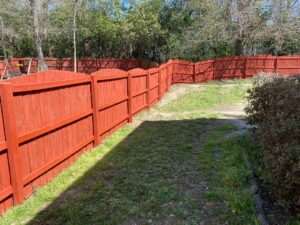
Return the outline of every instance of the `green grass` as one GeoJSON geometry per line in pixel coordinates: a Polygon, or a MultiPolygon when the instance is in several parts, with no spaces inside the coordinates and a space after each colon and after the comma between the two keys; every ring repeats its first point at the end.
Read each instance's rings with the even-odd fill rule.
{"type": "Polygon", "coordinates": [[[114,134],[105,141],[101,147],[87,153],[82,156],[71,166],[52,180],[51,182],[43,187],[37,189],[33,196],[28,199],[21,205],[15,207],[4,215],[0,220],[0,225],[17,224],[24,224],[36,216],[39,211],[44,207],[54,202],[60,195],[66,191],[79,179],[95,165],[104,158],[106,154],[112,149],[130,133],[134,129],[130,126],[126,126],[114,134]]]}
{"type": "Polygon", "coordinates": [[[206,143],[199,155],[198,162],[201,166],[201,176],[206,178],[206,181],[214,188],[204,193],[204,197],[209,200],[216,201],[225,201],[229,205],[230,213],[224,213],[224,217],[233,225],[237,224],[252,225],[259,224],[255,216],[255,202],[249,191],[248,182],[248,178],[251,172],[244,164],[243,157],[243,153],[244,149],[249,148],[253,145],[247,136],[240,136],[230,137],[226,139],[223,138],[225,134],[235,129],[233,126],[223,125],[213,132],[213,133],[206,143]],[[232,216],[233,213],[236,216],[232,216]]]}
{"type": "Polygon", "coordinates": [[[160,221],[166,220],[171,216],[181,224],[199,224],[200,220],[198,213],[200,209],[196,202],[196,196],[186,186],[190,183],[196,182],[198,178],[198,172],[192,167],[193,155],[196,150],[193,144],[202,131],[201,127],[209,121],[205,119],[177,121],[157,121],[144,123],[134,130],[129,125],[122,129],[107,140],[104,145],[94,151],[86,154],[76,163],[47,186],[38,190],[36,194],[22,205],[12,210],[1,220],[1,224],[21,223],[24,219],[36,217],[29,224],[42,224],[47,222],[52,224],[120,224],[128,219],[131,225],[135,220],[142,224],[146,224],[152,220],[154,225],[160,221]],[[39,208],[50,203],[45,210],[36,215],[39,208]]]}
{"type": "MultiPolygon", "coordinates": [[[[253,214],[254,202],[248,192],[247,179],[249,172],[244,166],[240,156],[242,148],[246,146],[242,139],[231,138],[227,140],[222,139],[223,134],[230,132],[235,128],[218,119],[215,114],[203,114],[193,111],[192,107],[183,111],[191,110],[190,114],[182,113],[180,103],[173,108],[177,113],[171,115],[167,118],[161,119],[151,115],[151,111],[138,116],[141,124],[127,125],[106,139],[101,146],[81,156],[75,163],[45,186],[37,189],[36,193],[23,204],[12,209],[0,219],[0,224],[54,224],[99,224],[103,225],[162,224],[197,225],[204,221],[208,224],[257,224],[253,214]],[[206,134],[208,127],[217,126],[212,135],[206,134]]],[[[230,96],[238,102],[241,95],[240,91],[232,90],[230,96]]],[[[203,108],[208,104],[202,98],[198,98],[199,102],[195,101],[195,105],[203,108]]],[[[216,99],[216,92],[211,90],[211,100],[216,99]]],[[[155,108],[163,112],[168,110],[158,106],[155,108]]],[[[191,93],[191,98],[196,95],[191,93]]]]}
{"type": "Polygon", "coordinates": [[[249,81],[240,81],[236,83],[226,83],[217,82],[213,83],[213,85],[209,83],[200,87],[195,86],[190,88],[187,93],[181,96],[177,99],[162,107],[161,109],[168,112],[174,112],[187,111],[211,109],[221,104],[241,102],[244,101],[246,91],[250,86],[249,81]]]}

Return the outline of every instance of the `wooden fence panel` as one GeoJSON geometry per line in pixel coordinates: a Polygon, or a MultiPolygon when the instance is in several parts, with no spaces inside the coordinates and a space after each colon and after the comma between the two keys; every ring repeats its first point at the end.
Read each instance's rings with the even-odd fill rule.
{"type": "Polygon", "coordinates": [[[78,60],[77,61],[77,71],[81,73],[85,73],[90,74],[99,70],[100,64],[99,66],[98,60],[94,59],[80,59],[78,60]]]}
{"type": "MultiPolygon", "coordinates": [[[[13,206],[13,196],[12,198],[13,191],[11,181],[11,176],[9,166],[8,154],[7,149],[7,145],[5,135],[3,116],[2,108],[2,104],[0,101],[0,215],[13,206]]],[[[1,95],[1,102],[2,100],[2,93],[1,95]]]]}
{"type": "MultiPolygon", "coordinates": [[[[142,65],[142,60],[138,59],[120,59],[114,58],[102,59],[84,58],[77,60],[77,71],[80,73],[85,73],[90,74],[94,72],[98,71],[102,69],[107,69],[116,68],[126,70],[126,71],[143,66],[149,68],[149,62],[145,60],[142,65]]],[[[74,71],[73,59],[69,58],[54,58],[46,57],[45,62],[49,70],[57,70],[74,71]]],[[[13,69],[14,73],[22,72],[23,73],[27,73],[29,65],[29,60],[26,58],[14,58],[9,65],[9,69],[13,69]],[[20,65],[19,67],[16,65],[20,65]]],[[[30,73],[36,73],[38,70],[38,60],[33,58],[31,66],[30,73]]],[[[2,73],[4,66],[4,62],[0,60],[0,73],[2,73]]]]}
{"type": "Polygon", "coordinates": [[[174,66],[173,83],[185,83],[204,82],[209,80],[224,79],[249,78],[254,76],[261,72],[275,73],[284,74],[300,74],[300,56],[281,56],[259,55],[257,56],[253,56],[227,57],[211,60],[202,61],[195,63],[194,74],[194,79],[193,81],[191,73],[192,64],[188,64],[187,62],[175,60],[174,62],[174,66]]]}
{"type": "Polygon", "coordinates": [[[2,74],[4,70],[5,66],[5,62],[4,61],[0,61],[0,74],[2,74]]]}
{"type": "Polygon", "coordinates": [[[180,60],[174,60],[173,62],[174,66],[173,73],[173,82],[178,83],[176,82],[185,83],[192,83],[194,80],[194,63],[189,62],[180,60]]]}
{"type": "Polygon", "coordinates": [[[135,69],[128,71],[130,73],[132,82],[131,86],[132,88],[132,111],[133,115],[147,108],[148,104],[148,88],[147,81],[148,71],[141,69],[135,69]]]}
{"type": "Polygon", "coordinates": [[[127,123],[129,118],[128,97],[128,73],[124,71],[117,69],[107,69],[91,74],[97,81],[96,86],[96,97],[95,95],[98,117],[98,125],[97,123],[98,134],[102,139],[120,127],[127,123]]]}
{"type": "Polygon", "coordinates": [[[168,80],[167,85],[168,83],[167,87],[167,91],[169,88],[173,83],[173,72],[174,66],[173,66],[174,64],[172,60],[169,60],[167,63],[167,72],[168,80]]]}
{"type": "Polygon", "coordinates": [[[118,63],[118,68],[124,70],[129,71],[127,70],[131,70],[135,68],[141,68],[142,66],[141,60],[137,59],[125,59],[123,60],[119,60],[118,63]]]}
{"type": "Polygon", "coordinates": [[[275,72],[281,74],[300,74],[300,57],[298,56],[282,56],[277,58],[275,62],[275,68],[276,66],[275,72]]]}
{"type": "Polygon", "coordinates": [[[275,62],[277,57],[273,56],[249,56],[251,57],[246,57],[246,69],[245,67],[246,72],[245,77],[252,77],[256,75],[261,72],[266,72],[271,73],[275,72],[275,62]]]}
{"type": "Polygon", "coordinates": [[[214,60],[208,60],[204,61],[195,63],[195,82],[204,82],[208,80],[213,80],[214,78],[214,60]]]}
{"type": "Polygon", "coordinates": [[[224,57],[226,58],[221,58],[214,60],[214,79],[229,79],[242,78],[244,74],[245,64],[245,58],[243,57],[224,57]]]}
{"type": "Polygon", "coordinates": [[[168,88],[168,64],[163,64],[159,67],[160,71],[161,81],[160,80],[161,84],[161,96],[162,96],[167,92],[168,88]]]}
{"type": "MultiPolygon", "coordinates": [[[[15,122],[18,153],[22,160],[20,164],[21,172],[21,182],[24,187],[24,193],[25,197],[29,197],[32,193],[33,189],[48,182],[54,175],[61,171],[71,162],[83,152],[92,148],[91,143],[94,141],[92,125],[92,113],[90,76],[83,74],[75,74],[71,72],[61,71],[48,71],[39,73],[13,79],[0,85],[11,84],[12,88],[14,109],[13,118],[15,122]]],[[[8,149],[8,153],[12,150],[8,149]]]]}
{"type": "Polygon", "coordinates": [[[158,102],[160,96],[159,95],[160,87],[161,89],[159,82],[160,78],[158,77],[161,76],[160,73],[160,69],[158,68],[148,69],[149,75],[149,106],[151,106],[158,102]]]}

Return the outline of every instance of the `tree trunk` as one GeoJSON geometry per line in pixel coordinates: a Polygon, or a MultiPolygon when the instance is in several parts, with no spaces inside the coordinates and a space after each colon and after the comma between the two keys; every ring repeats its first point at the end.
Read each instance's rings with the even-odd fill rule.
{"type": "Polygon", "coordinates": [[[76,35],[76,29],[77,31],[76,22],[76,15],[77,11],[76,7],[78,0],[75,0],[73,7],[73,52],[74,68],[74,72],[77,72],[77,52],[76,35]]]}
{"type": "Polygon", "coordinates": [[[4,25],[2,17],[0,17],[1,29],[1,42],[3,50],[4,60],[7,61],[7,56],[4,40],[4,25]]]}
{"type": "Polygon", "coordinates": [[[38,62],[39,62],[38,67],[39,71],[43,71],[48,69],[47,65],[45,64],[44,57],[42,49],[42,44],[40,36],[40,30],[38,18],[38,5],[37,0],[30,0],[30,5],[32,9],[33,19],[33,23],[35,36],[36,50],[37,48],[38,62]]]}
{"type": "Polygon", "coordinates": [[[245,4],[243,1],[237,1],[237,35],[235,39],[235,54],[236,56],[240,56],[243,55],[244,41],[244,30],[245,28],[243,27],[244,19],[243,17],[245,4]]]}
{"type": "Polygon", "coordinates": [[[230,24],[231,26],[232,22],[232,11],[231,13],[232,5],[232,0],[227,0],[226,2],[225,9],[225,13],[227,24],[230,24]]]}
{"type": "Polygon", "coordinates": [[[242,56],[244,52],[243,53],[244,47],[243,40],[239,39],[236,39],[235,42],[235,56],[242,56]]]}

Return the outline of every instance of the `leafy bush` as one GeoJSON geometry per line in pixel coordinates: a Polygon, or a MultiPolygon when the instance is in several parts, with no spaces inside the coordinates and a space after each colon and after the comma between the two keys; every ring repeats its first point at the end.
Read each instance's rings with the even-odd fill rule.
{"type": "Polygon", "coordinates": [[[253,125],[257,125],[256,129],[261,147],[259,152],[253,153],[256,157],[257,165],[261,165],[261,172],[264,173],[266,180],[269,185],[270,190],[278,200],[286,205],[294,207],[299,207],[300,201],[300,121],[300,75],[292,76],[287,76],[271,74],[262,74],[254,79],[253,86],[248,92],[248,104],[245,110],[247,114],[249,123],[253,125]]]}

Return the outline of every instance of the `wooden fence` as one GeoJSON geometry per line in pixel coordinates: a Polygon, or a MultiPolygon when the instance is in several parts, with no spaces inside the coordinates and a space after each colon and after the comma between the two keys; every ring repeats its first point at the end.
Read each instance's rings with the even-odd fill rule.
{"type": "MultiPolygon", "coordinates": [[[[99,70],[104,69],[118,68],[127,71],[136,68],[142,68],[147,69],[152,66],[150,60],[134,59],[121,59],[108,58],[104,59],[77,59],[77,71],[82,73],[86,73],[90,74],[99,70]]],[[[45,58],[45,62],[49,70],[57,70],[74,71],[74,63],[72,59],[68,58],[61,59],[55,58],[45,58]]],[[[27,58],[15,58],[10,61],[7,68],[16,74],[20,73],[27,74],[29,65],[29,62],[27,58]]],[[[38,66],[38,59],[33,59],[30,69],[30,73],[36,73],[38,66]]],[[[3,72],[5,64],[3,61],[0,61],[0,75],[3,72]]]]}
{"type": "MultiPolygon", "coordinates": [[[[288,74],[293,74],[300,73],[300,56],[283,56],[259,55],[257,56],[227,57],[193,63],[180,60],[174,60],[174,77],[173,81],[176,83],[182,83],[201,82],[209,80],[220,79],[246,78],[251,77],[261,71],[288,74]]],[[[148,69],[156,66],[148,60],[134,59],[79,59],[77,62],[77,72],[86,73],[90,74],[103,69],[116,68],[127,71],[136,68],[148,69]]],[[[73,60],[71,59],[46,58],[45,61],[50,71],[51,70],[58,70],[73,71],[73,60]]],[[[27,73],[29,62],[24,58],[18,58],[11,60],[8,68],[15,73],[27,73]]],[[[33,60],[30,72],[37,72],[37,68],[38,64],[36,59],[33,60]]],[[[4,62],[0,61],[0,73],[2,73],[5,65],[4,62]]]]}
{"type": "Polygon", "coordinates": [[[252,77],[260,72],[267,72],[285,74],[300,74],[300,56],[281,56],[257,55],[259,56],[235,57],[226,57],[213,60],[199,61],[201,62],[194,63],[178,60],[173,61],[174,63],[174,68],[173,83],[192,83],[203,82],[211,80],[223,79],[246,78],[252,77]]]}
{"type": "MultiPolygon", "coordinates": [[[[258,56],[256,57],[231,57],[194,63],[176,60],[163,64],[159,67],[146,70],[138,68],[127,71],[116,69],[106,69],[95,72],[90,75],[86,74],[60,70],[52,70],[19,77],[0,83],[0,214],[15,205],[22,203],[24,199],[30,196],[35,188],[45,184],[83,153],[98,145],[106,137],[117,129],[132,121],[133,116],[157,103],[173,83],[193,83],[216,79],[247,78],[261,71],[289,74],[300,73],[300,56],[286,57],[258,56]]],[[[87,64],[91,72],[97,69],[93,64],[87,64]]]]}
{"type": "Polygon", "coordinates": [[[0,108],[2,112],[0,116],[0,214],[14,205],[22,203],[24,199],[30,196],[35,188],[45,184],[76,159],[80,155],[98,145],[105,137],[132,120],[133,116],[156,103],[166,92],[171,84],[173,65],[171,61],[157,68],[146,70],[134,69],[127,72],[117,69],[108,69],[99,71],[90,75],[65,71],[52,70],[19,77],[0,84],[0,108]]]}

